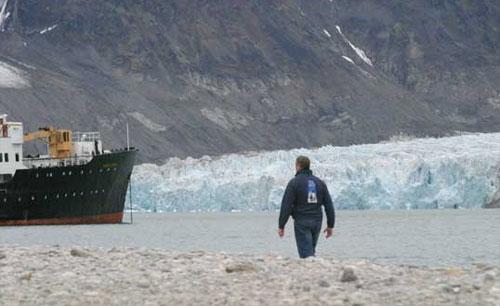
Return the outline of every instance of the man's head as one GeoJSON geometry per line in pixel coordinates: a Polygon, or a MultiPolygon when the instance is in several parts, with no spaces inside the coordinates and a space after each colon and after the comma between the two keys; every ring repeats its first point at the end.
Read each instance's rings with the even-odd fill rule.
{"type": "Polygon", "coordinates": [[[298,172],[302,170],[309,170],[310,168],[310,160],[308,157],[304,156],[299,156],[298,158],[297,156],[295,167],[296,165],[296,171],[298,172]]]}

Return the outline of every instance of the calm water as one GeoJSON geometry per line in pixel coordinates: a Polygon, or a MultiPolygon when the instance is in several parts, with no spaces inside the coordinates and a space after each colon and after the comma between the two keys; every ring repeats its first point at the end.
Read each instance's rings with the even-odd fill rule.
{"type": "MultiPolygon", "coordinates": [[[[479,262],[500,264],[500,209],[498,210],[435,210],[413,211],[339,211],[335,237],[329,240],[320,239],[318,255],[331,255],[341,258],[363,258],[383,262],[436,266],[459,265],[479,262]]],[[[0,245],[32,246],[38,245],[87,246],[111,248],[116,247],[134,247],[157,248],[175,250],[203,250],[253,254],[270,253],[292,256],[296,256],[295,244],[292,233],[292,223],[288,224],[286,238],[279,239],[276,232],[277,222],[277,213],[232,213],[230,214],[134,214],[134,224],[65,226],[15,227],[0,227],[0,245]]]]}

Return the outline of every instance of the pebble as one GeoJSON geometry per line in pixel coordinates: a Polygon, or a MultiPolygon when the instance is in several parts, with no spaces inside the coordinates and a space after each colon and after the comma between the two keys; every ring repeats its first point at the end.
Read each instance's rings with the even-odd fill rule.
{"type": "Polygon", "coordinates": [[[76,249],[71,249],[70,254],[75,257],[89,257],[92,256],[88,253],[84,251],[76,249]]]}
{"type": "Polygon", "coordinates": [[[490,271],[486,273],[484,277],[484,281],[487,282],[494,282],[496,278],[496,276],[495,272],[491,271],[490,271]]]}
{"type": "Polygon", "coordinates": [[[21,281],[30,281],[32,277],[32,273],[30,272],[26,272],[28,273],[24,273],[20,278],[21,281]]]}
{"type": "Polygon", "coordinates": [[[148,288],[150,287],[150,283],[144,280],[140,281],[137,284],[138,287],[143,288],[148,288]]]}
{"type": "Polygon", "coordinates": [[[450,293],[454,293],[456,294],[460,292],[461,290],[461,285],[457,284],[453,284],[451,285],[445,285],[443,288],[444,291],[450,293]]]}
{"type": "Polygon", "coordinates": [[[249,262],[235,262],[237,263],[232,263],[227,265],[225,269],[225,271],[228,273],[243,272],[253,272],[257,271],[257,269],[255,265],[249,262]]]}
{"type": "Polygon", "coordinates": [[[352,268],[348,267],[349,268],[344,268],[340,281],[343,282],[354,282],[358,280],[358,278],[352,268]]]}

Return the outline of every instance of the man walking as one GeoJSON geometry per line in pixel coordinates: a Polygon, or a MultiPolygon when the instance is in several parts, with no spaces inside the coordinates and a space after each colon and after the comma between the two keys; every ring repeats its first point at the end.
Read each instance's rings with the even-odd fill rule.
{"type": "Polygon", "coordinates": [[[294,227],[295,235],[299,256],[305,258],[315,255],[315,250],[321,229],[323,216],[322,207],[324,208],[327,219],[327,227],[324,231],[326,238],[332,237],[335,221],[335,212],[329,192],[325,183],[321,180],[313,175],[310,169],[310,159],[304,156],[299,156],[296,160],[296,175],[287,185],[282,201],[279,219],[279,228],[278,233],[280,237],[284,237],[284,228],[290,216],[294,218],[294,227]]]}

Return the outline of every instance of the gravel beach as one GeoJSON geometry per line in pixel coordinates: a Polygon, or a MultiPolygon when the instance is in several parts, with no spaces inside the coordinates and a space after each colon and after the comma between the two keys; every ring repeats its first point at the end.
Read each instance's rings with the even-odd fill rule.
{"type": "Polygon", "coordinates": [[[303,260],[272,255],[251,255],[198,252],[176,252],[148,249],[95,249],[56,247],[0,247],[0,305],[7,305],[247,305],[500,305],[500,267],[481,264],[458,268],[433,268],[376,264],[365,261],[342,261],[332,258],[315,258],[303,260]]]}

